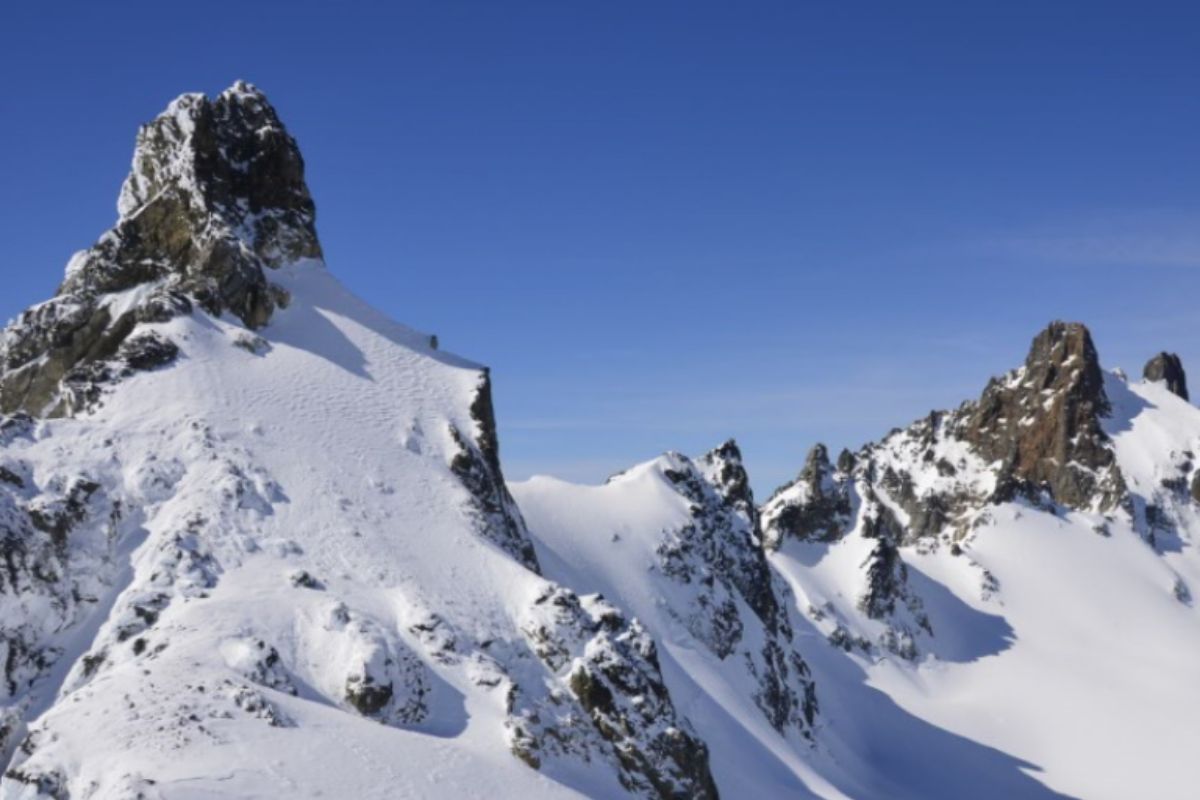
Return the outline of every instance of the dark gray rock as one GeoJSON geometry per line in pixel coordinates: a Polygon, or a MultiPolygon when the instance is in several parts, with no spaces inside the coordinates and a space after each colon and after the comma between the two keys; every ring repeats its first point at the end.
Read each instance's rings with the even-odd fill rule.
{"type": "Polygon", "coordinates": [[[471,494],[470,511],[477,521],[479,531],[531,570],[540,573],[540,567],[523,519],[507,487],[500,465],[498,440],[491,393],[490,375],[486,369],[481,372],[480,381],[469,412],[479,429],[473,439],[451,425],[450,434],[458,449],[450,464],[450,469],[471,494]]]}
{"type": "Polygon", "coordinates": [[[857,462],[856,457],[845,450],[839,455],[837,471],[831,466],[826,447],[818,442],[809,452],[804,466],[795,481],[776,491],[765,506],[771,510],[767,517],[764,533],[766,544],[772,549],[778,547],[784,537],[791,536],[804,541],[833,541],[840,537],[850,523],[852,506],[849,477],[857,462]]]}
{"type": "Polygon", "coordinates": [[[565,700],[553,695],[539,699],[537,681],[527,681],[513,686],[508,699],[512,752],[536,770],[552,755],[612,758],[621,783],[631,795],[662,798],[718,798],[717,790],[710,770],[708,747],[677,710],[662,674],[655,642],[637,620],[628,620],[614,607],[595,594],[582,598],[561,587],[549,585],[531,606],[532,617],[522,628],[537,657],[563,681],[583,715],[552,710],[565,700]]]}
{"type": "Polygon", "coordinates": [[[1190,400],[1188,392],[1185,373],[1179,356],[1173,353],[1161,352],[1148,361],[1144,366],[1143,375],[1147,381],[1161,381],[1165,383],[1168,390],[1185,400],[1190,400]]]}
{"type": "Polygon", "coordinates": [[[265,325],[284,295],[269,283],[268,270],[301,258],[322,257],[315,230],[315,209],[304,180],[304,164],[297,147],[264,95],[251,85],[239,82],[213,100],[197,94],[182,96],[139,132],[132,170],[121,191],[118,223],[89,249],[73,256],[56,297],[24,312],[0,337],[0,412],[59,416],[79,410],[74,403],[58,402],[62,380],[79,367],[110,359],[139,323],[161,322],[191,311],[195,302],[213,315],[230,312],[251,328],[265,325]],[[134,307],[114,317],[107,296],[150,284],[157,287],[134,307]]]}
{"type": "Polygon", "coordinates": [[[808,666],[796,651],[793,632],[786,609],[786,587],[778,584],[766,559],[759,518],[738,444],[730,440],[693,462],[676,452],[666,455],[662,475],[689,504],[690,519],[676,530],[666,530],[657,551],[661,573],[689,587],[694,597],[685,608],[672,609],[691,633],[722,660],[739,653],[758,686],[754,696],[759,708],[778,731],[793,729],[801,735],[810,738],[818,704],[808,666]],[[749,616],[743,618],[738,606],[743,603],[751,609],[763,627],[762,646],[750,647],[743,639],[747,625],[754,624],[749,616]]]}

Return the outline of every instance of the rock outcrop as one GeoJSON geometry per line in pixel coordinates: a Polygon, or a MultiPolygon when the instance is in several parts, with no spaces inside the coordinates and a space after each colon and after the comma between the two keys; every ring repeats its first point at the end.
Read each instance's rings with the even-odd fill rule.
{"type": "Polygon", "coordinates": [[[270,284],[269,270],[298,259],[322,257],[315,230],[315,208],[305,183],[303,158],[263,93],[241,81],[212,100],[200,94],[183,95],[139,131],[132,170],[120,191],[118,223],[89,249],[73,255],[56,297],[24,312],[0,337],[0,412],[53,416],[69,415],[81,409],[79,396],[95,396],[85,387],[114,377],[87,366],[113,359],[138,323],[162,322],[191,311],[194,303],[216,316],[229,311],[250,328],[265,326],[276,306],[287,304],[286,293],[270,284]]]}
{"type": "Polygon", "coordinates": [[[731,440],[694,461],[674,452],[660,458],[662,474],[676,493],[688,501],[689,520],[680,527],[664,531],[657,552],[662,575],[680,584],[690,600],[671,605],[671,611],[688,630],[720,659],[740,658],[758,686],[753,698],[769,722],[782,733],[791,730],[809,739],[817,710],[816,692],[808,667],[795,648],[795,637],[786,608],[793,602],[789,591],[773,574],[765,556],[761,526],[738,445],[731,440]],[[753,613],[753,617],[740,612],[744,603],[753,613]]]}
{"type": "Polygon", "coordinates": [[[1190,400],[1188,392],[1185,372],[1180,359],[1178,355],[1166,352],[1160,352],[1146,363],[1143,370],[1143,377],[1149,381],[1159,381],[1164,382],[1168,390],[1185,400],[1190,400]]]}
{"type": "Polygon", "coordinates": [[[708,747],[674,705],[662,676],[655,642],[636,620],[629,621],[614,607],[596,594],[582,597],[560,587],[548,585],[527,610],[523,630],[536,655],[558,682],[566,684],[571,694],[546,690],[542,681],[511,685],[508,696],[510,746],[514,755],[536,769],[562,758],[610,759],[625,790],[643,797],[717,799],[718,793],[710,771],[708,747]]]}
{"type": "Polygon", "coordinates": [[[1113,509],[1124,497],[1124,483],[1116,465],[1112,447],[1099,421],[1111,411],[1098,358],[1089,330],[1080,323],[1053,322],[1035,338],[1024,366],[1000,379],[993,379],[963,421],[963,437],[985,461],[1001,463],[997,484],[1003,491],[1016,485],[1047,489],[1055,501],[1075,509],[1113,509]]]}
{"type": "MultiPolygon", "coordinates": [[[[865,589],[858,599],[858,613],[885,626],[873,641],[851,632],[848,620],[828,620],[831,641],[843,647],[879,647],[909,659],[917,657],[921,638],[933,633],[919,596],[909,585],[902,548],[948,546],[961,553],[961,541],[986,518],[992,504],[1018,499],[1049,508],[1058,507],[1103,514],[1127,505],[1128,493],[1103,423],[1111,408],[1096,351],[1087,328],[1078,323],[1054,322],[1034,338],[1025,365],[989,382],[979,399],[946,413],[937,411],[853,453],[844,452],[834,467],[823,444],[813,448],[796,480],[778,490],[762,507],[763,540],[771,551],[791,540],[832,544],[854,534],[870,541],[869,555],[860,566],[865,589]]],[[[990,593],[993,578],[980,568],[980,596],[990,593]]]]}
{"type": "Polygon", "coordinates": [[[847,477],[854,464],[854,457],[846,450],[839,458],[839,469],[835,471],[829,460],[825,445],[818,443],[810,450],[803,469],[793,482],[777,491],[763,507],[771,523],[765,527],[766,544],[771,549],[777,548],[783,537],[790,536],[801,540],[832,541],[840,537],[849,522],[852,509],[850,488],[847,477]]]}

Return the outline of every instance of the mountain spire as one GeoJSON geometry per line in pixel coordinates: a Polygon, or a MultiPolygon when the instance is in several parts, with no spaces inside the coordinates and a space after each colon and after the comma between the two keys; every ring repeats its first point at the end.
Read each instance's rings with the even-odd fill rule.
{"type": "Polygon", "coordinates": [[[322,253],[315,229],[315,208],[304,179],[304,163],[297,146],[266,97],[252,85],[239,81],[215,98],[186,93],[170,103],[165,111],[139,130],[132,169],[120,192],[117,224],[88,249],[73,255],[56,297],[24,312],[0,337],[0,412],[63,415],[78,410],[78,398],[99,375],[88,367],[120,356],[137,323],[160,322],[191,311],[194,302],[215,316],[229,311],[252,329],[263,326],[288,297],[267,278],[270,270],[300,259],[321,259],[322,253]],[[136,303],[112,303],[112,294],[143,288],[136,303]]]}
{"type": "Polygon", "coordinates": [[[1124,487],[1110,444],[1099,420],[1111,412],[1096,349],[1085,324],[1054,321],[1034,338],[1024,366],[1001,379],[992,379],[966,421],[965,437],[987,461],[1002,462],[1001,486],[1016,482],[1049,489],[1055,500],[1073,508],[1111,508],[1123,497],[1124,487]]]}
{"type": "Polygon", "coordinates": [[[1178,355],[1166,352],[1160,352],[1148,361],[1144,367],[1143,374],[1144,378],[1149,381],[1161,381],[1165,383],[1168,390],[1185,400],[1189,400],[1185,371],[1178,355]]]}

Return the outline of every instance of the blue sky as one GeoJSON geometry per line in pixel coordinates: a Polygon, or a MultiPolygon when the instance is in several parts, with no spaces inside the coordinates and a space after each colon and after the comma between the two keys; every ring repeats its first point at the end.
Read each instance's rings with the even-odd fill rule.
{"type": "Polygon", "coordinates": [[[763,494],[796,472],[812,442],[854,446],[929,411],[978,394],[988,376],[1018,364],[1037,329],[1054,317],[1088,322],[1106,363],[1135,372],[1153,351],[1172,348],[1200,370],[1200,6],[1182,3],[753,3],[414,2],[410,3],[7,3],[0,12],[0,261],[2,318],[52,294],[68,257],[111,225],[136,128],[182,91],[216,92],[241,77],[265,89],[304,150],[329,267],[355,290],[403,322],[438,333],[444,347],[493,366],[504,459],[511,478],[542,472],[591,481],[669,448],[697,453],[732,435],[742,443],[757,490],[763,494]]]}

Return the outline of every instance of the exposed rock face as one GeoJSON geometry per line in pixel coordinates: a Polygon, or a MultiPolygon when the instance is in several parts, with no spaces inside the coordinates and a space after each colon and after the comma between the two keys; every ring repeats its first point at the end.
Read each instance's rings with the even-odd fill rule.
{"type": "Polygon", "coordinates": [[[194,301],[214,315],[229,311],[251,327],[265,326],[275,306],[286,303],[286,294],[269,284],[268,269],[302,258],[322,257],[314,226],[315,209],[304,180],[304,164],[297,147],[261,91],[241,81],[212,100],[198,94],[184,95],[139,132],[132,170],[120,193],[118,223],[89,249],[73,256],[56,297],[24,312],[0,339],[0,412],[60,416],[80,410],[62,390],[64,379],[78,386],[100,378],[78,368],[111,359],[138,323],[161,322],[190,311],[194,301]]]}
{"type": "Polygon", "coordinates": [[[907,568],[897,545],[904,537],[904,528],[890,511],[874,497],[870,496],[864,510],[863,536],[876,542],[862,566],[866,574],[866,588],[858,599],[858,607],[870,619],[886,622],[887,626],[879,642],[886,649],[904,658],[914,659],[918,653],[917,640],[920,630],[932,635],[932,628],[924,611],[922,600],[909,588],[907,568]]]}
{"type": "Polygon", "coordinates": [[[451,436],[460,449],[451,462],[451,469],[472,494],[472,512],[478,523],[481,535],[487,537],[533,571],[540,572],[535,552],[521,515],[506,485],[499,460],[499,446],[494,414],[489,373],[484,370],[470,411],[477,427],[474,437],[465,437],[456,429],[450,429],[451,436]]]}
{"type": "Polygon", "coordinates": [[[1001,462],[999,486],[1007,486],[1015,482],[1048,489],[1055,501],[1076,509],[1112,509],[1124,496],[1124,483],[1115,462],[1112,448],[1099,420],[1111,411],[1096,351],[1088,329],[1079,323],[1053,322],[1035,338],[1024,366],[999,380],[993,379],[964,420],[963,436],[987,462],[1001,462]]]}
{"type": "Polygon", "coordinates": [[[636,620],[629,622],[618,610],[597,595],[581,597],[561,587],[549,585],[528,610],[523,630],[536,655],[556,678],[569,686],[571,698],[555,692],[544,694],[545,686],[538,681],[511,685],[508,697],[510,747],[515,755],[536,769],[562,757],[611,759],[625,788],[638,796],[665,798],[701,798],[713,800],[719,796],[709,768],[708,748],[676,710],[662,677],[655,643],[636,620]]]}
{"type": "Polygon", "coordinates": [[[794,482],[778,490],[767,502],[764,508],[770,524],[764,526],[767,547],[777,548],[783,537],[790,536],[803,540],[831,541],[839,538],[851,516],[851,498],[846,476],[853,466],[854,457],[845,451],[838,461],[846,467],[835,472],[829,461],[826,447],[819,443],[810,450],[804,467],[794,482]]]}
{"type": "MultiPolygon", "coordinates": [[[[1109,439],[1100,422],[1111,410],[1095,348],[1087,329],[1081,324],[1054,322],[1035,338],[1024,366],[990,382],[977,402],[967,402],[953,412],[935,412],[851,454],[843,453],[834,467],[823,445],[814,446],[798,478],[775,493],[762,508],[762,524],[767,548],[777,549],[790,539],[813,543],[832,543],[854,534],[872,541],[869,555],[861,565],[865,590],[857,600],[857,612],[886,627],[873,641],[850,632],[855,620],[833,618],[830,611],[816,609],[833,642],[839,646],[865,648],[875,645],[909,659],[917,656],[921,637],[933,634],[920,599],[910,586],[901,548],[934,546],[943,541],[961,553],[960,541],[987,518],[988,506],[1021,496],[1037,504],[1049,502],[1084,511],[1110,512],[1126,501],[1128,494],[1109,439]]],[[[980,569],[980,594],[986,596],[994,579],[980,569]]]]}
{"type": "Polygon", "coordinates": [[[792,597],[772,573],[763,549],[760,522],[738,446],[731,440],[693,462],[676,452],[663,456],[663,474],[677,493],[689,502],[690,521],[678,529],[666,531],[658,548],[659,566],[663,574],[689,587],[695,599],[673,610],[691,633],[722,660],[739,655],[759,686],[754,698],[767,719],[780,732],[791,730],[809,738],[817,710],[815,690],[806,662],[795,652],[793,631],[786,610],[792,597]],[[747,626],[762,625],[762,647],[752,647],[746,642],[761,638],[758,634],[747,636],[747,626]],[[751,609],[757,620],[747,619],[739,612],[739,600],[751,609]]]}
{"type": "Polygon", "coordinates": [[[692,465],[699,476],[686,469],[667,471],[667,476],[693,504],[693,512],[702,529],[707,527],[714,535],[705,538],[710,550],[705,555],[705,562],[712,565],[719,576],[733,585],[771,632],[777,628],[781,609],[771,587],[771,572],[758,547],[761,541],[759,518],[739,448],[734,441],[730,440],[700,458],[698,464],[692,465]]]}
{"type": "Polygon", "coordinates": [[[1188,392],[1185,373],[1179,356],[1173,353],[1161,352],[1148,361],[1144,367],[1143,374],[1144,378],[1149,381],[1164,381],[1168,390],[1185,400],[1190,400],[1188,392]]]}

